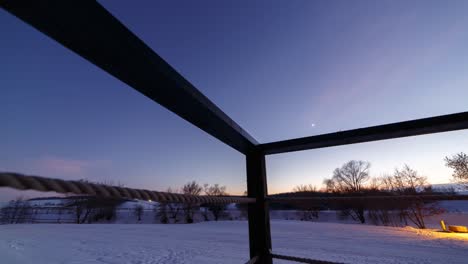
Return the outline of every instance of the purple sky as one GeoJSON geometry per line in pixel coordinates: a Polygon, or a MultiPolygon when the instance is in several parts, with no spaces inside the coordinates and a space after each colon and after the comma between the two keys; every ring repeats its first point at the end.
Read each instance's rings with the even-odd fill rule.
{"type": "MultiPolygon", "coordinates": [[[[260,142],[266,142],[451,113],[468,111],[468,32],[467,1],[185,1],[141,1],[138,5],[109,0],[100,2],[111,12],[260,142]]],[[[230,193],[242,193],[245,189],[245,167],[243,155],[217,141],[4,11],[0,9],[0,124],[0,170],[20,172],[60,178],[120,182],[130,187],[163,190],[170,186],[177,187],[190,180],[227,185],[230,193]]],[[[444,167],[443,157],[462,151],[468,152],[468,131],[434,135],[316,150],[267,157],[269,192],[289,191],[295,185],[303,183],[321,184],[323,178],[330,177],[333,169],[351,159],[362,159],[372,162],[371,175],[378,176],[406,163],[427,176],[434,183],[449,182],[451,171],[444,167]]],[[[8,199],[22,193],[0,189],[0,199],[8,199]]]]}

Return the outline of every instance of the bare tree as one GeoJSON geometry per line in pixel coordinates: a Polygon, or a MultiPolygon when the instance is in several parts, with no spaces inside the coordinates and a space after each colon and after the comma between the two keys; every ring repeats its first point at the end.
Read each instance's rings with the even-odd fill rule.
{"type": "Polygon", "coordinates": [[[85,223],[89,216],[91,212],[92,208],[90,205],[90,201],[91,197],[83,196],[75,196],[70,198],[70,202],[65,205],[65,207],[68,207],[74,209],[75,217],[75,222],[76,224],[80,224],[85,223]]]}
{"type": "Polygon", "coordinates": [[[297,210],[296,214],[299,218],[299,220],[304,221],[311,221],[315,220],[319,218],[319,212],[321,208],[320,206],[315,203],[313,203],[305,201],[300,201],[293,203],[294,207],[298,209],[297,210]]]}
{"type": "Polygon", "coordinates": [[[361,191],[366,183],[370,179],[369,170],[371,165],[368,161],[363,161],[351,160],[343,165],[341,168],[337,168],[334,170],[332,179],[335,184],[335,188],[342,192],[357,192],[361,191]]]}
{"type": "MultiPolygon", "coordinates": [[[[64,205],[67,208],[71,208],[74,210],[75,218],[75,223],[80,224],[87,222],[89,223],[98,221],[102,219],[109,221],[116,217],[116,209],[118,205],[122,203],[125,199],[117,199],[93,196],[83,196],[70,195],[68,198],[69,202],[64,205]]],[[[107,185],[114,185],[114,182],[111,181],[95,182],[85,179],[81,179],[80,182],[107,185]]],[[[125,186],[119,182],[114,186],[123,187],[125,186]]]]}
{"type": "Polygon", "coordinates": [[[225,196],[227,195],[226,190],[226,186],[221,186],[218,184],[211,185],[205,184],[204,187],[204,191],[206,195],[211,196],[225,196]]]}
{"type": "Polygon", "coordinates": [[[313,184],[309,184],[307,185],[300,185],[296,186],[293,188],[293,192],[317,192],[317,187],[312,185],[313,184]]]}
{"type": "Polygon", "coordinates": [[[159,222],[163,224],[167,224],[169,223],[168,208],[167,203],[159,203],[153,207],[153,210],[155,214],[156,222],[159,218],[159,222]]]}
{"type": "Polygon", "coordinates": [[[468,155],[462,152],[456,154],[451,157],[445,157],[444,161],[446,162],[446,166],[454,170],[452,176],[456,182],[458,182],[464,184],[468,184],[468,155]]]}
{"type": "Polygon", "coordinates": [[[208,207],[210,205],[206,204],[202,204],[201,207],[200,211],[202,218],[203,216],[204,221],[209,221],[210,219],[210,211],[208,207]]]}
{"type": "MultiPolygon", "coordinates": [[[[178,204],[171,203],[167,202],[159,202],[159,204],[153,209],[158,212],[156,212],[156,218],[160,218],[159,219],[160,222],[165,224],[170,223],[170,222],[175,223],[179,222],[179,214],[181,210],[182,207],[178,204]]],[[[173,189],[169,187],[166,191],[166,192],[171,193],[178,193],[177,189],[173,190],[173,189]]]]}
{"type": "Polygon", "coordinates": [[[65,208],[73,209],[75,216],[75,223],[79,224],[95,222],[102,220],[109,221],[116,218],[116,210],[117,206],[123,202],[123,199],[117,199],[101,197],[91,196],[72,196],[68,197],[69,202],[64,205],[65,208]]]}
{"type": "MultiPolygon", "coordinates": [[[[204,187],[204,191],[207,196],[224,196],[228,195],[226,191],[226,187],[225,186],[221,186],[218,184],[211,185],[205,184],[204,187]]],[[[225,213],[226,208],[226,204],[207,204],[206,207],[212,214],[214,218],[215,221],[218,221],[221,216],[225,213]]],[[[205,215],[205,220],[208,220],[207,215],[205,215]]]]}
{"type": "Polygon", "coordinates": [[[392,191],[396,189],[396,183],[392,175],[388,174],[382,175],[379,179],[380,184],[379,189],[386,191],[392,191]]]}
{"type": "Polygon", "coordinates": [[[369,182],[367,186],[367,190],[370,191],[379,191],[381,184],[381,180],[380,178],[372,177],[369,182]]]}
{"type": "MultiPolygon", "coordinates": [[[[300,220],[303,221],[311,221],[317,218],[318,220],[320,207],[313,203],[305,202],[307,201],[300,201],[302,202],[298,202],[294,203],[294,206],[298,209],[297,213],[296,213],[300,220]]],[[[298,193],[317,193],[317,187],[311,184],[307,184],[309,185],[300,185],[296,186],[293,188],[293,192],[298,193]]]]}
{"type": "MultiPolygon", "coordinates": [[[[432,193],[432,188],[428,183],[426,177],[418,174],[418,172],[405,164],[402,169],[395,169],[393,176],[387,176],[381,181],[385,183],[385,188],[389,188],[388,190],[398,194],[415,195],[423,193],[432,193]]],[[[417,227],[422,229],[426,228],[424,219],[427,217],[443,213],[443,209],[439,207],[437,202],[424,202],[419,200],[400,201],[400,220],[406,222],[406,218],[413,222],[417,227]]]]}
{"type": "MultiPolygon", "coordinates": [[[[358,193],[364,190],[367,182],[370,178],[369,171],[371,164],[366,161],[351,160],[339,168],[336,168],[333,172],[333,177],[330,179],[325,179],[324,183],[328,192],[345,193],[358,193]]],[[[355,220],[365,224],[365,212],[363,204],[358,202],[354,202],[347,204],[343,204],[340,214],[340,217],[346,218],[344,217],[351,216],[355,220]]]]}
{"type": "Polygon", "coordinates": [[[169,218],[170,220],[171,218],[173,223],[178,223],[179,221],[179,214],[181,213],[182,209],[183,208],[179,205],[181,204],[168,203],[167,206],[169,218]]]}
{"type": "MultiPolygon", "coordinates": [[[[401,221],[395,217],[393,212],[399,208],[397,207],[393,201],[381,200],[368,200],[366,202],[367,218],[372,224],[377,225],[381,224],[387,226],[391,225],[394,226],[401,226],[401,221]]],[[[390,190],[394,188],[394,184],[393,177],[388,175],[384,175],[380,177],[372,177],[368,183],[366,187],[366,192],[370,195],[390,195],[390,190]]]]}
{"type": "Polygon", "coordinates": [[[427,177],[418,174],[418,172],[414,170],[405,164],[402,169],[395,169],[393,176],[393,185],[394,191],[401,193],[415,194],[419,191],[425,190],[423,189],[429,185],[427,181],[427,177]]]}
{"type": "Polygon", "coordinates": [[[325,185],[325,191],[330,193],[337,192],[337,188],[338,189],[335,185],[335,181],[332,179],[331,178],[329,179],[326,178],[325,180],[324,178],[323,185],[325,185]]]}
{"type": "MultiPolygon", "coordinates": [[[[199,208],[199,204],[195,202],[186,202],[183,207],[184,215],[187,224],[188,223],[193,223],[194,219],[193,217],[196,209],[199,208]]],[[[182,187],[182,193],[188,195],[199,195],[202,193],[203,189],[196,181],[193,181],[186,184],[182,187]]]]}
{"type": "Polygon", "coordinates": [[[135,205],[133,209],[134,213],[137,218],[137,221],[140,222],[144,211],[144,207],[142,205],[138,204],[136,205],[135,205]]]}
{"type": "Polygon", "coordinates": [[[14,224],[30,222],[34,222],[34,217],[32,213],[32,208],[28,202],[21,197],[16,199],[9,202],[7,206],[1,208],[0,213],[0,223],[7,224],[14,224]]]}

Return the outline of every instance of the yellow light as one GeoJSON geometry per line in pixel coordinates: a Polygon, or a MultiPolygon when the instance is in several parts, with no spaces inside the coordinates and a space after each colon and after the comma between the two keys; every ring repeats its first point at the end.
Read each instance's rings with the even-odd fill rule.
{"type": "Polygon", "coordinates": [[[450,231],[455,232],[464,233],[468,233],[468,230],[466,226],[454,226],[450,225],[449,228],[450,231]]]}

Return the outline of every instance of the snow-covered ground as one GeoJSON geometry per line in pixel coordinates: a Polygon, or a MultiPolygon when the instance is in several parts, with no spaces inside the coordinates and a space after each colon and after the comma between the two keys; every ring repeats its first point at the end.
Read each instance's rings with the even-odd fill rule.
{"type": "MultiPolygon", "coordinates": [[[[62,264],[129,263],[140,264],[153,263],[245,263],[248,258],[248,246],[247,223],[243,221],[227,221],[223,222],[206,222],[188,225],[110,224],[73,225],[69,224],[38,224],[0,225],[0,262],[10,264],[27,263],[62,264]]],[[[468,263],[468,234],[455,234],[439,233],[429,230],[418,230],[410,227],[400,228],[349,224],[284,221],[275,220],[271,222],[274,252],[283,254],[348,263],[417,263],[468,263]]],[[[276,260],[275,263],[291,263],[276,260]]]]}
{"type": "Polygon", "coordinates": [[[453,191],[457,194],[462,195],[468,195],[468,185],[464,184],[450,183],[446,183],[444,184],[432,184],[432,186],[433,190],[438,191],[443,191],[441,192],[448,191],[453,191]]]}

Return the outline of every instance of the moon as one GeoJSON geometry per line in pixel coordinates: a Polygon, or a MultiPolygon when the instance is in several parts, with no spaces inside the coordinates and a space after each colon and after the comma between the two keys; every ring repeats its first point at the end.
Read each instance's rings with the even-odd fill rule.
{"type": "Polygon", "coordinates": [[[312,122],[311,127],[315,127],[316,125],[317,124],[313,123],[312,122]]]}

